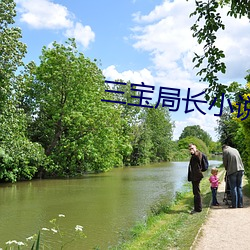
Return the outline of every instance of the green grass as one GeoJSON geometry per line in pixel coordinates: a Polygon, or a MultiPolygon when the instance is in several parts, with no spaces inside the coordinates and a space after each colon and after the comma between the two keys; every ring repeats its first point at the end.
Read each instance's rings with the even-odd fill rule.
{"type": "Polygon", "coordinates": [[[190,249],[197,235],[200,228],[206,219],[211,200],[210,184],[207,177],[201,181],[201,187],[203,208],[203,212],[192,215],[189,214],[193,207],[193,195],[191,191],[191,182],[185,187],[185,191],[181,193],[177,193],[174,201],[170,205],[158,204],[158,206],[151,209],[151,213],[148,217],[146,221],[138,224],[131,230],[129,236],[126,237],[122,243],[117,246],[109,249],[130,250],[147,250],[155,249],[153,250],[176,249],[190,249]]]}

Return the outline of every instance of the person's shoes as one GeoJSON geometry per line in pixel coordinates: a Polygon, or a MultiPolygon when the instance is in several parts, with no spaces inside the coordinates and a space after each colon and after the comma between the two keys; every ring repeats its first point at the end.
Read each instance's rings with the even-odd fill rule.
{"type": "Polygon", "coordinates": [[[229,208],[236,208],[236,207],[231,205],[229,206],[227,207],[229,208]]]}
{"type": "Polygon", "coordinates": [[[192,210],[190,213],[191,215],[196,213],[200,213],[201,211],[192,210]]]}
{"type": "Polygon", "coordinates": [[[221,204],[217,203],[216,204],[212,204],[212,206],[219,206],[221,204]]]}
{"type": "Polygon", "coordinates": [[[243,208],[243,205],[239,205],[238,208],[243,208]]]}

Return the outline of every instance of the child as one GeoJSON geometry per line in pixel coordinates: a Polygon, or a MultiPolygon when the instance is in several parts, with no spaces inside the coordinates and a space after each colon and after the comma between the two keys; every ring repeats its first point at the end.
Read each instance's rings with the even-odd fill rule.
{"type": "Polygon", "coordinates": [[[217,176],[218,172],[218,169],[216,168],[212,168],[211,171],[211,175],[209,179],[210,183],[211,183],[212,197],[212,205],[215,206],[219,206],[219,204],[217,200],[217,193],[218,185],[220,184],[219,180],[217,176]]]}

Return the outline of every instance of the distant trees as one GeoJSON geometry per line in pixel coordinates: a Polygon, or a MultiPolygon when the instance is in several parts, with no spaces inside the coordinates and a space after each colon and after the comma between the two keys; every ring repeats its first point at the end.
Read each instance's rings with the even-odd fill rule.
{"type": "Polygon", "coordinates": [[[168,109],[161,107],[156,108],[158,109],[150,108],[152,109],[147,109],[145,110],[144,119],[145,127],[148,134],[148,138],[149,138],[151,143],[150,156],[150,162],[166,161],[170,160],[171,156],[170,158],[172,148],[173,122],[171,121],[168,109]]]}
{"type": "MultiPolygon", "coordinates": [[[[166,161],[171,159],[173,127],[173,122],[171,121],[168,109],[160,107],[156,108],[145,108],[137,106],[138,100],[137,98],[132,98],[131,94],[140,97],[140,91],[134,91],[131,93],[131,82],[129,81],[124,85],[120,84],[110,87],[111,89],[124,92],[124,94],[115,94],[110,98],[113,100],[117,100],[136,105],[123,105],[119,106],[123,127],[122,132],[125,138],[129,138],[130,144],[132,150],[131,154],[124,155],[124,165],[137,165],[146,164],[151,162],[166,161]]],[[[124,82],[120,79],[117,79],[116,82],[124,82]]]]}
{"type": "Polygon", "coordinates": [[[180,149],[186,149],[188,152],[188,145],[191,143],[195,144],[197,147],[197,149],[208,155],[209,154],[209,150],[205,143],[200,139],[196,137],[192,136],[188,136],[184,138],[179,140],[178,143],[179,150],[180,149]]]}
{"type": "Polygon", "coordinates": [[[179,138],[179,140],[183,139],[190,136],[195,137],[201,140],[209,147],[209,146],[212,141],[212,140],[211,136],[198,125],[191,125],[193,126],[188,126],[184,128],[179,138]]]}

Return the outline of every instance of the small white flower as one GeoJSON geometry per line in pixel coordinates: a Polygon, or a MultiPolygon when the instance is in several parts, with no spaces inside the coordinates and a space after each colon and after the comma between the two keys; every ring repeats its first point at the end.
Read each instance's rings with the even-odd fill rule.
{"type": "Polygon", "coordinates": [[[83,231],[83,226],[79,225],[76,225],[75,228],[76,231],[83,231]]]}
{"type": "Polygon", "coordinates": [[[55,234],[56,233],[59,231],[53,228],[51,228],[51,232],[52,230],[55,234]]]}
{"type": "Polygon", "coordinates": [[[35,237],[33,236],[29,236],[31,237],[27,237],[26,240],[27,241],[31,240],[35,237]]]}
{"type": "Polygon", "coordinates": [[[50,231],[50,229],[46,228],[42,228],[43,231],[50,231]]]}
{"type": "Polygon", "coordinates": [[[26,244],[24,244],[24,243],[20,241],[21,242],[17,242],[17,245],[21,246],[26,244]]]}
{"type": "Polygon", "coordinates": [[[6,243],[6,244],[10,244],[9,245],[13,243],[17,244],[17,241],[15,240],[11,240],[7,242],[6,243]]]}
{"type": "Polygon", "coordinates": [[[61,217],[65,217],[65,215],[64,214],[60,214],[57,216],[61,217]]]}

